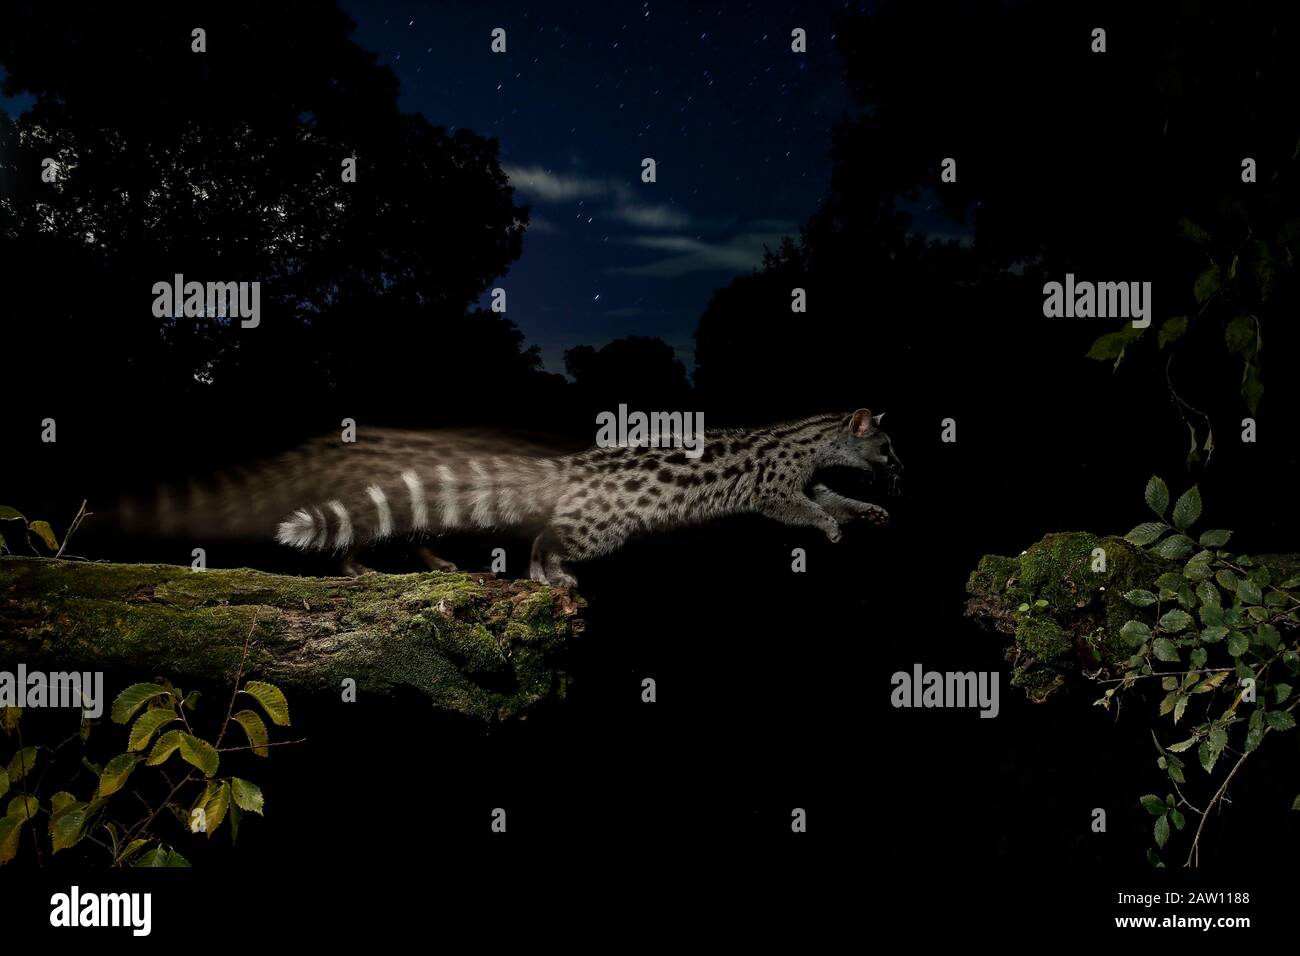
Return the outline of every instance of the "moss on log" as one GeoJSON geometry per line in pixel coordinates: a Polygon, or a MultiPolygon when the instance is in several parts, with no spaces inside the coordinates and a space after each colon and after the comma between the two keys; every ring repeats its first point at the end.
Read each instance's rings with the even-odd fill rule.
{"type": "Polygon", "coordinates": [[[352,677],[362,691],[385,692],[408,686],[425,693],[436,707],[489,721],[524,715],[542,700],[564,696],[568,678],[561,661],[568,639],[581,631],[583,601],[568,591],[527,581],[503,581],[487,575],[437,572],[403,575],[369,574],[351,579],[282,576],[245,569],[196,571],[169,565],[95,563],[0,557],[0,660],[81,669],[118,669],[182,680],[230,681],[249,639],[247,672],[287,688],[340,691],[342,680],[352,677]]]}
{"type": "MultiPolygon", "coordinates": [[[[1119,630],[1130,619],[1145,620],[1144,613],[1122,598],[1132,589],[1153,589],[1153,583],[1163,572],[1182,572],[1185,562],[1166,560],[1119,537],[1099,536],[1082,531],[1049,534],[1015,558],[986,554],[968,580],[966,614],[996,632],[1011,638],[1005,658],[1013,665],[1011,684],[1024,690],[1031,700],[1041,702],[1085,671],[1118,677],[1132,652],[1119,630]],[[1096,548],[1105,551],[1105,570],[1094,570],[1096,548]],[[1017,610],[1026,603],[1031,606],[1027,612],[1017,610]]],[[[1254,561],[1288,577],[1300,568],[1300,555],[1252,555],[1254,561]]]]}

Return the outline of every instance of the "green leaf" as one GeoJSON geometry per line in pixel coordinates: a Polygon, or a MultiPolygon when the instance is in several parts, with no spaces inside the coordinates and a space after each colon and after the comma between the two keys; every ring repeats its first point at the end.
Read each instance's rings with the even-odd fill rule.
{"type": "Polygon", "coordinates": [[[1203,628],[1201,632],[1201,640],[1205,643],[1215,643],[1224,639],[1228,634],[1228,628],[1220,625],[1203,628]]]}
{"type": "Polygon", "coordinates": [[[1221,587],[1230,592],[1235,592],[1238,585],[1238,580],[1235,575],[1231,570],[1224,569],[1216,572],[1215,578],[1221,587]]]}
{"type": "Polygon", "coordinates": [[[0,506],[0,520],[22,520],[25,524],[27,519],[19,511],[7,506],[0,506]]]}
{"type": "Polygon", "coordinates": [[[53,852],[57,854],[58,850],[70,848],[80,841],[83,836],[83,829],[87,816],[85,809],[75,809],[67,812],[53,820],[51,824],[51,829],[53,852]]]}
{"type": "Polygon", "coordinates": [[[1300,795],[1297,795],[1292,805],[1292,810],[1300,810],[1300,795]]]}
{"type": "Polygon", "coordinates": [[[140,867],[190,867],[189,863],[183,856],[173,849],[169,848],[164,848],[160,845],[141,856],[133,866],[140,867]]]}
{"type": "Polygon", "coordinates": [[[1200,516],[1202,509],[1202,504],[1198,486],[1194,485],[1179,498],[1174,507],[1172,514],[1172,520],[1175,527],[1180,531],[1184,531],[1192,525],[1200,516]]]}
{"type": "Polygon", "coordinates": [[[1257,635],[1263,645],[1270,651],[1276,651],[1280,645],[1281,639],[1280,633],[1276,627],[1271,624],[1259,624],[1256,630],[1257,635]]]}
{"type": "Polygon", "coordinates": [[[116,724],[126,724],[142,706],[149,701],[164,694],[168,693],[166,689],[156,684],[142,683],[129,686],[114,700],[111,711],[111,718],[116,724]]]}
{"type": "Polygon", "coordinates": [[[1194,283],[1193,290],[1195,299],[1198,304],[1202,303],[1220,289],[1221,283],[1221,271],[1218,265],[1214,264],[1199,275],[1194,283]]]}
{"type": "Polygon", "coordinates": [[[1292,685],[1285,683],[1278,683],[1273,686],[1275,697],[1275,703],[1280,704],[1284,703],[1289,697],[1292,691],[1292,685]]]}
{"type": "Polygon", "coordinates": [[[1253,581],[1248,578],[1244,578],[1239,581],[1237,589],[1237,595],[1245,604],[1254,605],[1260,605],[1263,599],[1261,591],[1258,585],[1253,581]]]}
{"type": "Polygon", "coordinates": [[[1185,817],[1180,811],[1175,808],[1170,810],[1169,814],[1176,828],[1180,831],[1184,829],[1185,825],[1185,817]]]}
{"type": "Polygon", "coordinates": [[[1132,604],[1139,607],[1145,607],[1156,603],[1158,597],[1150,591],[1139,589],[1135,589],[1124,594],[1124,598],[1132,604]]]}
{"type": "Polygon", "coordinates": [[[163,726],[178,719],[174,706],[147,709],[137,718],[130,732],[128,750],[133,751],[143,750],[149,743],[155,733],[163,726]]]}
{"type": "Polygon", "coordinates": [[[107,797],[121,789],[141,758],[138,754],[125,753],[113,758],[105,767],[100,777],[98,792],[98,797],[107,797]]]}
{"type": "Polygon", "coordinates": [[[1194,549],[1194,542],[1185,535],[1179,534],[1168,537],[1152,548],[1153,553],[1171,560],[1177,560],[1185,557],[1194,549]]]}
{"type": "Polygon", "coordinates": [[[1154,836],[1158,847],[1163,848],[1168,840],[1170,830],[1170,826],[1167,814],[1163,814],[1156,819],[1154,826],[1154,836]]]}
{"type": "Polygon", "coordinates": [[[1126,323],[1119,330],[1101,335],[1094,342],[1087,353],[1087,357],[1100,361],[1104,361],[1112,359],[1121,360],[1126,347],[1140,337],[1145,328],[1135,327],[1130,323],[1126,323]]]}
{"type": "Polygon", "coordinates": [[[181,733],[180,740],[180,752],[183,759],[201,771],[209,778],[214,775],[219,765],[219,754],[211,744],[188,733],[181,733]]]}
{"type": "Polygon", "coordinates": [[[185,709],[193,711],[196,707],[197,703],[201,696],[201,691],[194,690],[184,697],[182,704],[185,709]]]}
{"type": "MultiPolygon", "coordinates": [[[[210,781],[192,809],[202,808],[205,831],[209,838],[219,829],[226,816],[231,801],[231,787],[227,781],[210,781]]],[[[191,812],[191,821],[196,821],[195,815],[191,812]]]]}
{"type": "Polygon", "coordinates": [[[1196,669],[1203,668],[1207,660],[1208,654],[1207,650],[1202,647],[1197,647],[1192,650],[1189,656],[1189,661],[1191,668],[1196,669]]]}
{"type": "Polygon", "coordinates": [[[259,715],[250,709],[246,709],[233,715],[233,719],[242,727],[254,754],[261,757],[269,757],[269,752],[267,746],[269,739],[267,728],[259,715]]]}
{"type": "Polygon", "coordinates": [[[1227,671],[1219,671],[1207,677],[1194,689],[1193,693],[1207,693],[1213,691],[1225,681],[1229,672],[1227,671]]]}
{"type": "Polygon", "coordinates": [[[20,795],[11,799],[6,810],[6,815],[27,820],[35,819],[41,810],[39,799],[31,795],[20,795]]]}
{"type": "Polygon", "coordinates": [[[0,797],[3,797],[7,793],[10,788],[10,780],[6,769],[0,767],[0,797]]]}
{"type": "Polygon", "coordinates": [[[1212,582],[1206,580],[1200,582],[1195,590],[1198,599],[1202,606],[1207,606],[1219,607],[1221,602],[1219,591],[1212,582]]]}
{"type": "Polygon", "coordinates": [[[1222,750],[1214,748],[1212,744],[1207,741],[1202,743],[1198,749],[1198,756],[1202,767],[1207,773],[1211,773],[1216,762],[1222,750]]]}
{"type": "Polygon", "coordinates": [[[1189,749],[1197,743],[1197,737],[1192,737],[1172,745],[1167,748],[1170,752],[1179,753],[1183,752],[1189,749]]]}
{"type": "Polygon", "coordinates": [[[1152,644],[1152,651],[1157,659],[1166,662],[1176,662],[1180,660],[1178,650],[1168,638],[1157,638],[1152,644]]]}
{"type": "Polygon", "coordinates": [[[1285,731],[1296,727],[1296,722],[1292,714],[1284,710],[1271,710],[1266,713],[1265,720],[1270,728],[1277,731],[1285,731]]]}
{"type": "Polygon", "coordinates": [[[1229,530],[1221,529],[1212,529],[1204,532],[1200,535],[1199,542],[1202,547],[1209,548],[1216,548],[1221,547],[1227,543],[1233,533],[1229,530]]]}
{"type": "Polygon", "coordinates": [[[1126,541],[1137,546],[1146,546],[1157,540],[1164,531],[1168,530],[1168,525],[1161,522],[1144,522],[1135,527],[1124,536],[1126,541]]]}
{"type": "Polygon", "coordinates": [[[1175,608],[1162,615],[1158,622],[1159,626],[1168,632],[1177,633],[1183,631],[1193,623],[1193,618],[1184,610],[1175,608]]]}
{"type": "Polygon", "coordinates": [[[1148,794],[1140,798],[1141,805],[1151,814],[1157,816],[1163,815],[1167,810],[1167,806],[1164,800],[1153,794],[1148,794]]]}
{"type": "Polygon", "coordinates": [[[1179,230],[1182,237],[1196,243],[1204,243],[1210,241],[1211,236],[1209,232],[1186,217],[1179,220],[1179,230]]]}
{"type": "Polygon", "coordinates": [[[1241,388],[1241,394],[1252,416],[1257,413],[1258,405],[1264,392],[1264,386],[1258,365],[1253,361],[1247,363],[1244,370],[1241,388]]]}
{"type": "Polygon", "coordinates": [[[1149,480],[1145,490],[1144,497],[1147,504],[1158,516],[1163,519],[1169,502],[1169,492],[1166,483],[1159,476],[1152,476],[1149,480]]]}
{"type": "Polygon", "coordinates": [[[1256,337],[1254,316],[1244,314],[1236,316],[1230,320],[1225,329],[1225,343],[1228,350],[1231,354],[1242,354],[1247,355],[1253,351],[1256,337]]]}
{"type": "Polygon", "coordinates": [[[0,865],[9,862],[16,856],[22,826],[26,821],[25,817],[12,817],[7,815],[0,818],[0,865]]]}
{"type": "Polygon", "coordinates": [[[1201,582],[1209,578],[1211,573],[1209,565],[1205,561],[1193,559],[1186,564],[1184,571],[1184,575],[1188,580],[1196,582],[1201,582]]]}
{"type": "Polygon", "coordinates": [[[175,729],[162,734],[155,743],[146,761],[148,766],[156,766],[166,761],[181,745],[181,737],[183,732],[179,729],[175,729]]]}
{"type": "Polygon", "coordinates": [[[1129,620],[1121,627],[1120,634],[1128,641],[1130,645],[1135,647],[1146,641],[1151,636],[1150,628],[1145,624],[1136,620],[1129,620]]]}
{"type": "Polygon", "coordinates": [[[1243,632],[1233,630],[1228,638],[1228,650],[1230,655],[1234,657],[1239,657],[1249,649],[1249,639],[1243,632]]]}
{"type": "Polygon", "coordinates": [[[74,795],[66,791],[61,791],[52,795],[50,799],[52,818],[56,817],[69,808],[74,806],[79,803],[74,795]]]}
{"type": "Polygon", "coordinates": [[[1188,326],[1188,317],[1184,315],[1170,318],[1161,325],[1158,336],[1158,348],[1163,349],[1166,345],[1179,339],[1184,335],[1188,326]]]}
{"type": "Polygon", "coordinates": [[[1258,706],[1252,713],[1248,726],[1248,731],[1245,742],[1244,753],[1250,753],[1257,748],[1262,739],[1264,731],[1264,710],[1258,706]]]}
{"type": "Polygon", "coordinates": [[[59,548],[59,544],[52,528],[48,522],[44,521],[34,521],[28,524],[28,530],[36,533],[51,551],[57,552],[59,548]]]}
{"type": "Polygon", "coordinates": [[[16,751],[7,767],[7,777],[12,784],[24,780],[34,767],[37,759],[37,748],[30,746],[16,751]]]}
{"type": "Polygon", "coordinates": [[[286,698],[279,688],[269,683],[257,681],[247,682],[241,692],[252,696],[261,706],[273,723],[279,726],[288,726],[290,722],[289,710],[286,698]]]}
{"type": "Polygon", "coordinates": [[[231,778],[234,799],[237,806],[243,810],[263,814],[263,793],[257,785],[239,778],[231,778]]]}

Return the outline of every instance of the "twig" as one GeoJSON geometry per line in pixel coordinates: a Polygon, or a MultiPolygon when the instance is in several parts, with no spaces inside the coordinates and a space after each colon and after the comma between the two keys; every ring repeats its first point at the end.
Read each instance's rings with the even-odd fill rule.
{"type": "Polygon", "coordinates": [[[243,746],[228,748],[217,748],[219,753],[253,750],[260,749],[264,747],[270,747],[306,743],[306,737],[297,740],[287,741],[269,742],[262,744],[243,746]]]}
{"type": "Polygon", "coordinates": [[[258,613],[255,609],[249,632],[246,636],[239,666],[236,674],[232,691],[232,695],[222,727],[215,744],[215,748],[219,750],[230,721],[244,671],[250,642],[257,623],[258,613]]]}
{"type": "Polygon", "coordinates": [[[54,556],[56,558],[62,557],[68,543],[84,519],[92,514],[86,512],[87,500],[83,499],[79,510],[66,532],[62,543],[54,556]]]}

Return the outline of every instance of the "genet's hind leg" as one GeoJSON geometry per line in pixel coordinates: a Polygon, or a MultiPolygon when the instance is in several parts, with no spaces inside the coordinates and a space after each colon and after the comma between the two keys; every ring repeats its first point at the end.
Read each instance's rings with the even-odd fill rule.
{"type": "Polygon", "coordinates": [[[348,550],[342,560],[341,570],[345,576],[354,577],[358,577],[364,574],[371,574],[376,573],[373,569],[360,562],[357,557],[359,549],[355,547],[348,550]]]}
{"type": "Polygon", "coordinates": [[[421,545],[416,548],[416,552],[429,570],[447,572],[454,572],[458,570],[455,564],[440,557],[427,546],[421,545]]]}
{"type": "Polygon", "coordinates": [[[567,552],[559,535],[552,528],[546,528],[535,539],[532,546],[530,562],[530,579],[553,586],[576,587],[577,581],[564,562],[567,552]]]}

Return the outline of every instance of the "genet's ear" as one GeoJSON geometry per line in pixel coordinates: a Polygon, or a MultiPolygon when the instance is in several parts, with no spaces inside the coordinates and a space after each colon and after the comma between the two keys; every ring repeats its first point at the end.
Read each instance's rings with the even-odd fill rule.
{"type": "Polygon", "coordinates": [[[874,416],[873,423],[875,427],[880,427],[883,421],[883,418],[885,413],[881,412],[874,416]]]}
{"type": "Polygon", "coordinates": [[[856,437],[860,437],[871,431],[873,427],[873,421],[872,414],[869,409],[862,408],[856,410],[852,415],[849,424],[849,431],[856,437]]]}

